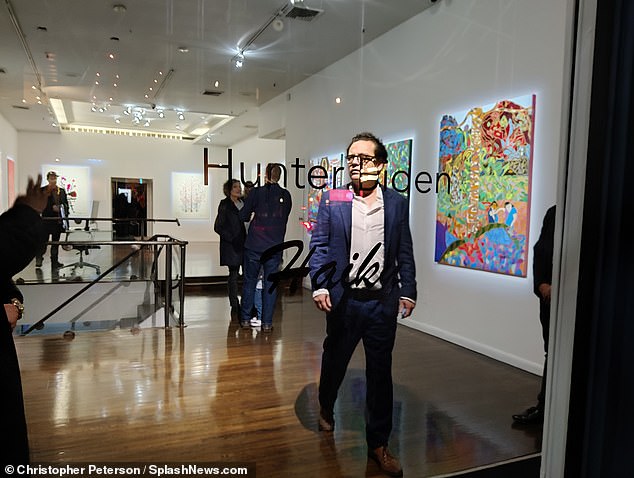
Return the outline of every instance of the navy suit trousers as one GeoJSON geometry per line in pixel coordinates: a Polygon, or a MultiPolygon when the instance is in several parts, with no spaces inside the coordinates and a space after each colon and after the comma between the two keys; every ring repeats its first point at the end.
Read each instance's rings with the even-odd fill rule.
{"type": "Polygon", "coordinates": [[[355,349],[361,339],[364,347],[366,360],[366,439],[370,450],[387,444],[392,427],[393,391],[391,370],[392,362],[392,352],[394,344],[397,324],[394,304],[386,305],[393,301],[370,300],[364,301],[350,299],[342,301],[337,308],[327,315],[327,335],[324,341],[319,389],[319,403],[324,409],[332,411],[341,384],[344,378],[348,364],[355,349]]]}

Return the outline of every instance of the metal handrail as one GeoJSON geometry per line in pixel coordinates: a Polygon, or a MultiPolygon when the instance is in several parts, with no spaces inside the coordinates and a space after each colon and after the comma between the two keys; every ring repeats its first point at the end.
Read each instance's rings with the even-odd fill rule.
{"type": "Polygon", "coordinates": [[[155,307],[159,300],[159,296],[157,291],[158,275],[158,268],[154,267],[157,263],[163,246],[168,246],[166,251],[165,278],[165,327],[169,329],[169,318],[172,308],[172,279],[171,274],[172,248],[175,244],[180,247],[181,254],[179,294],[180,306],[178,327],[184,327],[184,284],[186,249],[188,242],[176,239],[166,235],[154,235],[149,240],[139,241],[51,241],[46,244],[59,245],[88,246],[93,245],[140,245],[141,247],[132,251],[104,272],[100,274],[83,288],[47,314],[37,322],[29,327],[22,335],[27,335],[35,329],[40,329],[47,320],[77,298],[111,272],[146,247],[153,246],[154,250],[154,260],[152,281],[155,287],[155,307]],[[159,240],[161,237],[170,241],[159,240]]]}

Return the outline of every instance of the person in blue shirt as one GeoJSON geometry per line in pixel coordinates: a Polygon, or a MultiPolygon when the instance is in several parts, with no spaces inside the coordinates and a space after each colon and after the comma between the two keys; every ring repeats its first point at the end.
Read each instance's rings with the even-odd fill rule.
{"type": "Polygon", "coordinates": [[[254,303],[254,295],[261,266],[263,270],[262,306],[262,332],[269,333],[272,329],[272,319],[277,297],[277,289],[270,280],[270,275],[278,271],[280,266],[282,255],[281,251],[263,257],[263,253],[274,246],[278,246],[284,242],[288,219],[292,206],[290,193],[278,184],[281,176],[281,165],[274,163],[267,164],[265,176],[265,185],[252,190],[246,199],[244,207],[240,211],[240,219],[244,222],[250,222],[244,249],[243,280],[243,286],[241,316],[241,327],[250,327],[251,313],[254,303]]]}

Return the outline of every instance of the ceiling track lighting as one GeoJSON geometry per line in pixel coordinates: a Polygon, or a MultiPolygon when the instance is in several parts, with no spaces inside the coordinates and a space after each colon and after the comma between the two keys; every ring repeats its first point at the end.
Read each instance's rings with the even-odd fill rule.
{"type": "Polygon", "coordinates": [[[243,67],[244,63],[244,54],[241,50],[239,53],[235,55],[232,61],[234,63],[235,67],[239,69],[243,67]]]}
{"type": "Polygon", "coordinates": [[[5,0],[6,6],[9,13],[9,17],[26,55],[36,80],[37,89],[42,92],[42,77],[34,59],[32,52],[26,40],[26,37],[21,27],[12,4],[10,0],[5,0]]]}
{"type": "Polygon", "coordinates": [[[274,13],[252,34],[248,38],[242,46],[238,45],[238,54],[234,56],[231,60],[234,64],[236,68],[241,68],[244,63],[244,55],[251,46],[263,33],[271,24],[274,31],[281,32],[284,28],[284,24],[283,17],[295,18],[310,22],[324,11],[307,7],[302,0],[290,0],[290,3],[286,3],[274,13]]]}
{"type": "Polygon", "coordinates": [[[153,96],[154,99],[158,98],[162,91],[167,85],[171,79],[175,71],[174,69],[170,69],[164,76],[160,70],[159,72],[159,76],[162,76],[162,79],[153,96]]]}

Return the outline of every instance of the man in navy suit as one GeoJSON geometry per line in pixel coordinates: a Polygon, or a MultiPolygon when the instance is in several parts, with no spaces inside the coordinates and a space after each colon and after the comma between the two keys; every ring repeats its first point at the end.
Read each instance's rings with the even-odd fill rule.
{"type": "Polygon", "coordinates": [[[351,140],[346,156],[351,183],[346,188],[327,191],[322,196],[310,247],[314,251],[310,261],[310,269],[314,302],[319,309],[326,312],[327,336],[324,342],[319,389],[320,412],[319,427],[321,431],[332,431],[334,427],[334,403],[351,357],[359,341],[363,342],[366,359],[366,400],[367,412],[366,439],[368,446],[368,456],[376,461],[384,472],[391,476],[402,476],[402,469],[398,459],[388,450],[388,441],[392,426],[393,392],[391,366],[398,316],[409,317],[415,305],[416,297],[415,270],[407,200],[395,191],[381,187],[378,180],[387,162],[387,151],[380,139],[370,133],[360,133],[351,140]]]}

